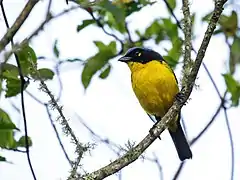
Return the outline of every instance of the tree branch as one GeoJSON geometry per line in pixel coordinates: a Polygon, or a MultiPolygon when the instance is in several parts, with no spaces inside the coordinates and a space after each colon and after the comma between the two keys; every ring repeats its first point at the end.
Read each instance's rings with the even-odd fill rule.
{"type": "MultiPolygon", "coordinates": [[[[222,98],[219,90],[212,76],[205,63],[204,62],[202,63],[205,70],[208,75],[208,76],[210,79],[220,99],[222,98]]],[[[167,0],[163,0],[171,14],[174,18],[178,27],[182,30],[183,30],[183,29],[180,22],[177,18],[173,11],[173,10],[167,0]]],[[[197,52],[192,46],[192,50],[196,53],[194,54],[197,54],[197,52]]]]}
{"type": "Polygon", "coordinates": [[[52,128],[53,128],[58,141],[61,148],[65,156],[65,157],[72,168],[72,163],[65,149],[62,141],[59,134],[57,129],[54,123],[54,120],[52,118],[49,107],[48,108],[48,104],[44,104],[44,105],[46,109],[47,114],[51,123],[52,128]]]}
{"type": "Polygon", "coordinates": [[[98,170],[86,175],[81,178],[86,179],[94,179],[96,180],[105,178],[115,173],[136,160],[153,142],[167,127],[176,116],[182,107],[189,97],[193,87],[198,72],[206,51],[208,45],[217,23],[223,9],[223,6],[227,0],[220,0],[215,3],[215,8],[212,16],[201,45],[194,63],[189,76],[183,75],[186,80],[186,86],[182,88],[181,92],[183,98],[175,100],[172,106],[161,120],[152,128],[150,133],[137,145],[120,158],[116,160],[104,167],[98,170]]]}
{"type": "MultiPolygon", "coordinates": [[[[14,53],[20,48],[27,44],[33,37],[37,36],[40,31],[44,28],[46,24],[48,24],[51,20],[56,19],[70,12],[79,8],[80,8],[80,6],[76,6],[71,8],[70,8],[63,11],[55,15],[51,15],[49,12],[46,17],[46,18],[33,32],[30,36],[21,42],[20,44],[16,44],[16,43],[13,45],[11,50],[5,53],[4,54],[4,60],[2,64],[5,64],[13,53],[14,53]]],[[[0,66],[0,75],[2,71],[1,67],[3,67],[4,66],[0,66]]]]}
{"type": "Polygon", "coordinates": [[[20,14],[12,26],[12,27],[9,28],[3,37],[0,41],[0,53],[3,50],[12,39],[16,33],[20,28],[25,21],[29,15],[33,8],[36,4],[39,1],[37,0],[29,0],[20,14]]]}
{"type": "MultiPolygon", "coordinates": [[[[189,7],[189,1],[187,0],[182,0],[183,6],[182,8],[184,17],[184,31],[185,39],[184,43],[185,47],[184,54],[184,59],[183,74],[186,73],[188,77],[192,66],[191,53],[192,48],[191,39],[191,19],[189,7]]],[[[183,80],[182,82],[182,86],[185,86],[185,82],[183,80]]]]}

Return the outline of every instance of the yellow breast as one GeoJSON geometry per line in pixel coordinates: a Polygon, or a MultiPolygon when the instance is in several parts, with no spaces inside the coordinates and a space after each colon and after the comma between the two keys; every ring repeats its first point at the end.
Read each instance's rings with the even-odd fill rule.
{"type": "Polygon", "coordinates": [[[153,60],[145,64],[138,63],[134,62],[128,63],[128,65],[132,73],[131,77],[132,81],[132,86],[135,93],[140,103],[144,110],[150,114],[158,116],[163,118],[164,115],[171,106],[178,91],[179,91],[176,79],[172,71],[165,62],[161,62],[153,60]]]}

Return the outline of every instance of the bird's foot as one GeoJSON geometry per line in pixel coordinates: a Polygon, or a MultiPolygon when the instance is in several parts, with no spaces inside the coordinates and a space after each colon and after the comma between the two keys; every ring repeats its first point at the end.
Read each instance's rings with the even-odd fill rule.
{"type": "MultiPolygon", "coordinates": [[[[185,97],[183,93],[180,92],[176,94],[175,99],[181,103],[184,102],[185,97]]],[[[183,104],[186,105],[186,103],[183,104]]]]}
{"type": "MultiPolygon", "coordinates": [[[[151,136],[155,136],[154,130],[156,127],[156,122],[151,129],[150,128],[149,132],[151,136]]],[[[161,137],[159,136],[158,137],[161,141],[161,137]]]]}

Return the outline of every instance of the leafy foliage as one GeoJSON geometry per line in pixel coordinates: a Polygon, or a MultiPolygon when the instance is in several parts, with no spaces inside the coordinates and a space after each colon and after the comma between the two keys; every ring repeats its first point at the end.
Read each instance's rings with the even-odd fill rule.
{"type": "Polygon", "coordinates": [[[16,146],[16,142],[14,138],[14,134],[13,130],[17,130],[16,126],[15,125],[11,120],[7,113],[1,109],[0,110],[0,148],[12,148],[16,146]]]}
{"type": "MultiPolygon", "coordinates": [[[[26,147],[26,145],[25,136],[23,136],[15,143],[17,143],[17,147],[26,147]]],[[[31,146],[32,146],[32,141],[30,137],[28,137],[28,145],[31,146]]]]}
{"type": "Polygon", "coordinates": [[[99,76],[101,79],[106,79],[107,78],[109,74],[111,69],[111,65],[109,63],[104,70],[103,68],[103,70],[99,76]]]}
{"type": "Polygon", "coordinates": [[[99,41],[96,41],[94,42],[97,47],[99,52],[97,53],[86,61],[84,68],[82,72],[82,82],[84,86],[85,90],[89,85],[91,80],[94,74],[105,66],[111,58],[113,58],[116,54],[116,42],[114,41],[111,42],[107,45],[99,41]]]}
{"type": "Polygon", "coordinates": [[[235,35],[234,40],[231,46],[230,53],[229,68],[231,73],[233,74],[235,71],[237,64],[240,64],[240,38],[236,36],[235,35]]]}
{"type": "Polygon", "coordinates": [[[240,83],[236,81],[232,75],[230,74],[225,74],[223,75],[224,77],[228,92],[231,94],[232,106],[237,106],[239,105],[240,93],[240,83]]]}
{"type": "Polygon", "coordinates": [[[41,78],[41,80],[52,80],[54,76],[54,72],[51,70],[46,68],[45,68],[38,69],[38,75],[34,74],[33,73],[31,77],[36,80],[40,80],[39,75],[41,78]]]}
{"type": "MultiPolygon", "coordinates": [[[[35,53],[33,49],[28,45],[26,45],[19,49],[16,54],[18,58],[21,68],[22,73],[25,79],[24,86],[24,90],[28,87],[29,83],[29,77],[33,78],[35,80],[39,80],[39,75],[41,76],[43,80],[48,80],[53,78],[54,74],[54,72],[49,69],[44,68],[42,69],[38,69],[36,73],[34,69],[37,69],[37,58],[35,53]]],[[[19,75],[19,70],[17,66],[12,64],[6,63],[2,65],[2,73],[0,76],[1,79],[5,80],[6,84],[6,92],[5,97],[11,97],[15,96],[19,94],[21,90],[21,83],[22,85],[19,75]]],[[[59,53],[57,49],[57,40],[54,47],[55,51],[53,52],[57,53],[56,56],[59,56],[59,53]]]]}
{"type": "Polygon", "coordinates": [[[90,25],[95,23],[96,22],[92,19],[86,19],[88,20],[83,20],[82,24],[77,26],[77,32],[81,31],[81,30],[90,25]]]}
{"type": "MultiPolygon", "coordinates": [[[[0,107],[0,150],[1,148],[6,149],[16,149],[20,147],[26,147],[25,140],[25,136],[23,136],[17,141],[14,136],[14,131],[20,131],[12,121],[8,114],[2,109],[0,107]]],[[[0,155],[0,161],[6,161],[6,158],[0,155]]],[[[30,137],[28,137],[29,145],[30,146],[32,146],[32,141],[30,137]]]]}
{"type": "Polygon", "coordinates": [[[220,26],[222,31],[223,31],[226,36],[234,36],[236,33],[238,26],[237,27],[238,20],[237,13],[234,11],[232,11],[232,14],[230,16],[222,15],[219,21],[220,26]]]}

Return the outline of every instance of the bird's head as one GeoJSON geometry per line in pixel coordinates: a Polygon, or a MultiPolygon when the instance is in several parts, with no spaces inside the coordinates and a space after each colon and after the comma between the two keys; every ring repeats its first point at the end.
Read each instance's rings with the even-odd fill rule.
{"type": "Polygon", "coordinates": [[[163,57],[158,53],[150,49],[137,47],[135,47],[128,50],[125,55],[120,58],[119,61],[127,63],[133,62],[142,63],[140,64],[145,64],[153,60],[163,61],[163,57]]]}

